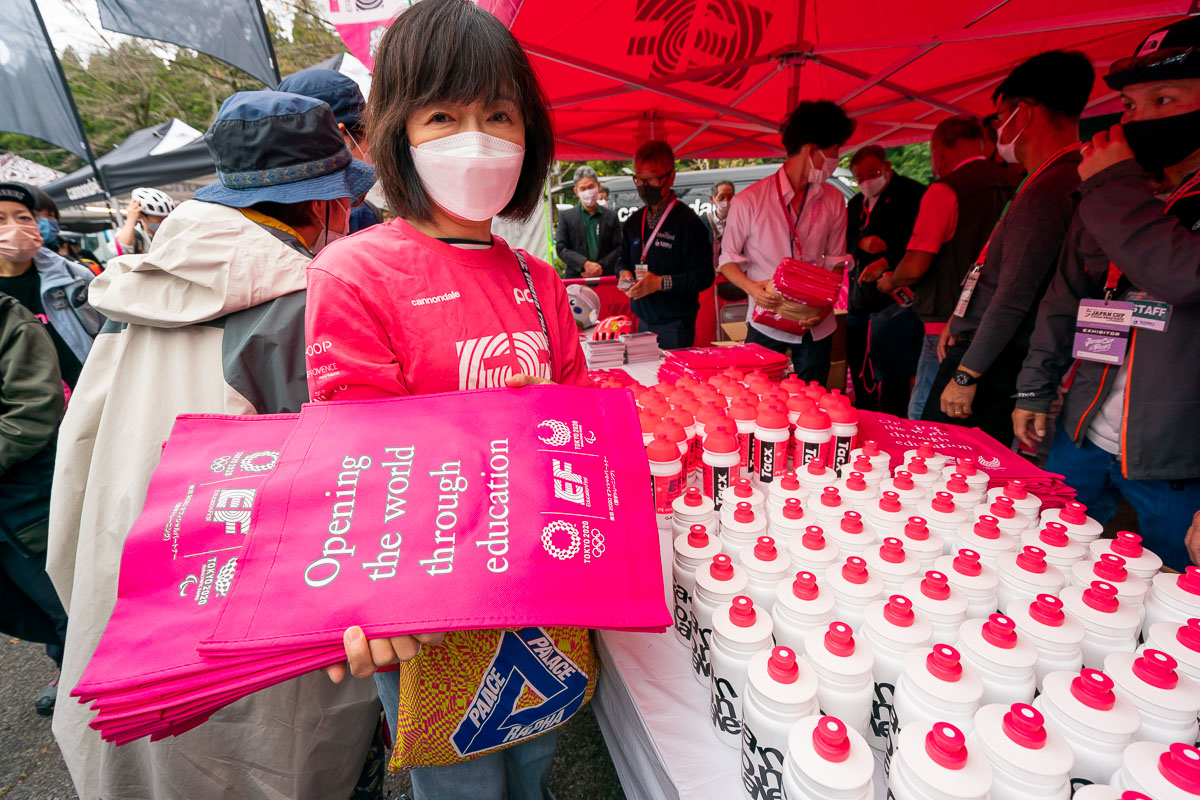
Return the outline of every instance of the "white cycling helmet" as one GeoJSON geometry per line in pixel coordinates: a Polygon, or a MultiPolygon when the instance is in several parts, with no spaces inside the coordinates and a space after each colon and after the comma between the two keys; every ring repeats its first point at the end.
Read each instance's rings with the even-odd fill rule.
{"type": "Polygon", "coordinates": [[[175,209],[175,202],[168,194],[156,189],[143,187],[134,189],[131,193],[132,199],[137,201],[145,213],[151,216],[166,217],[175,209]]]}

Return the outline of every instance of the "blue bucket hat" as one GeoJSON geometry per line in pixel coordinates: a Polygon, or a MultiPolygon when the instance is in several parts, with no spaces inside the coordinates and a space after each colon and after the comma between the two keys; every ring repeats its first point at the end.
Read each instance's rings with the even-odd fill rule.
{"type": "Polygon", "coordinates": [[[358,84],[348,77],[334,70],[320,67],[312,67],[295,73],[284,78],[276,89],[282,92],[288,92],[323,101],[330,106],[337,122],[353,128],[360,124],[365,102],[364,98],[358,84]]]}
{"type": "Polygon", "coordinates": [[[196,199],[241,209],[262,202],[290,203],[360,197],[370,189],[376,179],[374,169],[366,163],[353,159],[338,128],[332,111],[326,103],[296,94],[265,90],[237,93],[226,99],[204,138],[215,164],[218,181],[195,192],[196,199]]]}

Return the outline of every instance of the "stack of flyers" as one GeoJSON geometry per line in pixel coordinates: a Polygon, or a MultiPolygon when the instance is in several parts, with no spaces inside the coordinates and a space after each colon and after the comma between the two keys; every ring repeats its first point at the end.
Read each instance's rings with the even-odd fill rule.
{"type": "Polygon", "coordinates": [[[594,370],[606,370],[621,366],[625,363],[626,347],[624,343],[618,339],[597,341],[585,340],[582,344],[588,368],[594,370]]]}
{"type": "Polygon", "coordinates": [[[632,364],[653,361],[657,361],[661,355],[658,345],[658,337],[656,333],[646,331],[630,334],[623,334],[620,338],[625,345],[626,355],[626,363],[632,364]]]}

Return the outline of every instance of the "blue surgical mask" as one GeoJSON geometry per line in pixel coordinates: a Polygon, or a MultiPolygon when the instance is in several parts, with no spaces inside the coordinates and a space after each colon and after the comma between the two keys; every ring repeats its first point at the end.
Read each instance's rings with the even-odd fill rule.
{"type": "Polygon", "coordinates": [[[45,243],[49,244],[56,241],[58,238],[60,230],[59,222],[52,218],[38,218],[37,222],[39,230],[45,243]]]}

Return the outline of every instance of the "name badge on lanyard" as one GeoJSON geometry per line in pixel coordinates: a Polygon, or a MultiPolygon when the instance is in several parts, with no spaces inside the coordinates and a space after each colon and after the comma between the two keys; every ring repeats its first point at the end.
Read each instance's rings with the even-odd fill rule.
{"type": "Polygon", "coordinates": [[[1158,332],[1166,332],[1171,316],[1172,308],[1170,304],[1153,298],[1143,291],[1136,291],[1128,294],[1127,298],[1134,305],[1134,310],[1132,323],[1133,327],[1158,332]]]}
{"type": "Polygon", "coordinates": [[[981,262],[977,262],[973,266],[964,279],[961,293],[953,313],[953,316],[961,318],[965,316],[972,296],[978,283],[983,266],[981,262]]]}
{"type": "Polygon", "coordinates": [[[1133,324],[1134,306],[1132,302],[1084,299],[1079,303],[1072,355],[1077,359],[1119,366],[1124,363],[1133,324]]]}

